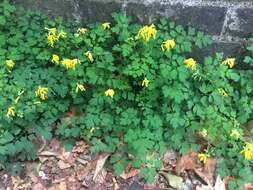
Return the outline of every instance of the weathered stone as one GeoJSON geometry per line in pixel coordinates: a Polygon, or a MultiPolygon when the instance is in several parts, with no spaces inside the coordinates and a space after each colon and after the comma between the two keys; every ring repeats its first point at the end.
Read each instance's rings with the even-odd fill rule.
{"type": "MultiPolygon", "coordinates": [[[[248,38],[253,32],[253,0],[10,0],[17,4],[19,4],[28,9],[44,11],[48,15],[53,17],[58,16],[62,16],[66,18],[73,18],[79,22],[84,22],[86,23],[99,21],[103,22],[107,21],[111,22],[111,12],[120,12],[128,15],[132,17],[134,22],[144,23],[152,23],[162,17],[166,17],[168,19],[184,26],[192,26],[208,34],[218,37],[217,39],[221,39],[209,47],[208,52],[212,54],[217,51],[224,52],[225,55],[229,55],[237,51],[240,45],[239,41],[244,38],[248,38]]],[[[202,56],[203,57],[204,53],[205,49],[202,56]]]]}
{"type": "Polygon", "coordinates": [[[66,18],[74,17],[73,16],[73,12],[75,12],[75,1],[69,0],[27,0],[13,0],[15,4],[19,4],[23,6],[24,8],[33,10],[37,10],[45,12],[48,16],[56,17],[57,16],[62,16],[66,18]]]}
{"type": "Polygon", "coordinates": [[[87,1],[79,0],[79,12],[81,15],[82,21],[87,22],[95,22],[99,21],[103,22],[107,21],[111,21],[111,14],[114,12],[118,12],[118,13],[122,11],[122,4],[120,1],[116,2],[112,2],[96,1],[87,1]]]}
{"type": "Polygon", "coordinates": [[[180,4],[172,5],[164,5],[157,3],[148,4],[148,5],[136,3],[129,3],[127,6],[127,14],[132,16],[136,22],[148,23],[153,22],[162,16],[163,16],[184,26],[193,26],[200,30],[204,31],[210,34],[217,35],[221,32],[226,12],[226,8],[218,7],[186,7],[180,4]]]}

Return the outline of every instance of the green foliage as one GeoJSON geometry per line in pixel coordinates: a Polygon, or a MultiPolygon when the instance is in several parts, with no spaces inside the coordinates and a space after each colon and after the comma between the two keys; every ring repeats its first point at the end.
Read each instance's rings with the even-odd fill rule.
{"type": "MultiPolygon", "coordinates": [[[[243,137],[244,129],[239,127],[253,118],[253,103],[251,99],[253,92],[253,77],[252,70],[236,70],[223,63],[224,59],[219,53],[214,58],[206,57],[203,61],[198,59],[194,67],[187,67],[185,60],[191,57],[193,49],[203,48],[212,42],[209,37],[191,28],[186,29],[162,18],[156,26],[157,34],[146,42],[138,35],[141,25],[132,24],[130,19],[117,14],[112,14],[114,21],[109,28],[105,29],[101,23],[87,25],[85,32],[78,32],[78,26],[73,22],[64,23],[62,19],[50,20],[39,13],[33,13],[17,9],[5,1],[0,6],[0,81],[1,90],[0,95],[0,162],[2,166],[7,168],[4,162],[28,159],[35,159],[35,152],[33,143],[40,135],[49,140],[53,133],[60,138],[69,146],[78,138],[82,138],[91,143],[93,152],[104,151],[112,153],[111,158],[116,174],[120,175],[129,162],[136,168],[141,168],[141,173],[148,182],[152,182],[154,176],[162,164],[159,158],[169,146],[184,153],[191,149],[198,151],[206,149],[212,154],[225,159],[218,170],[223,176],[232,175],[238,178],[241,184],[250,180],[250,175],[246,178],[240,174],[250,171],[250,161],[245,161],[240,153],[244,145],[242,136],[237,142],[230,137],[232,129],[238,129],[243,137]],[[203,138],[204,143],[201,149],[197,149],[198,135],[203,129],[207,129],[207,136],[203,138]],[[170,47],[167,51],[162,51],[161,45],[167,40],[175,40],[175,47],[170,47]],[[76,60],[75,69],[67,68],[61,63],[63,59],[76,60]],[[46,98],[36,95],[39,86],[47,88],[46,98]],[[52,63],[53,54],[59,56],[59,63],[52,63]],[[5,60],[13,60],[15,64],[13,67],[7,65],[5,60]],[[53,36],[53,43],[48,43],[48,39],[53,36]],[[237,173],[243,166],[246,170],[237,173]],[[235,171],[229,170],[235,165],[236,164],[235,171]],[[89,52],[92,57],[87,56],[89,52]],[[105,93],[109,89],[109,94],[105,93]]],[[[252,64],[252,55],[245,58],[245,64],[252,64]]]]}

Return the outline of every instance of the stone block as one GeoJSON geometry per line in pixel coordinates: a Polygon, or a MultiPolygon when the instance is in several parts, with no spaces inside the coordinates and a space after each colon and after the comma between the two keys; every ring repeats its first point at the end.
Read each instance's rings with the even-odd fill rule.
{"type": "Polygon", "coordinates": [[[219,35],[222,29],[227,9],[223,7],[219,7],[191,6],[184,6],[181,4],[172,4],[174,5],[156,3],[146,4],[132,3],[127,4],[127,14],[133,17],[135,21],[143,23],[149,23],[153,22],[158,19],[162,16],[167,18],[172,21],[176,21],[179,24],[186,26],[192,26],[211,35],[219,35]]]}

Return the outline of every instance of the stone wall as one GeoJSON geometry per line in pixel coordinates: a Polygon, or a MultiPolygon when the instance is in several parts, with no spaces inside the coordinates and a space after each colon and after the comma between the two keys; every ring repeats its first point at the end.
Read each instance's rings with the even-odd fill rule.
{"type": "Polygon", "coordinates": [[[184,26],[192,26],[209,34],[212,35],[215,42],[210,48],[210,52],[222,51],[226,54],[231,54],[236,51],[243,45],[245,39],[247,39],[253,32],[253,0],[13,0],[15,4],[20,4],[27,8],[35,10],[41,10],[52,16],[60,15],[66,17],[71,17],[80,22],[109,21],[111,12],[121,12],[124,14],[132,16],[133,20],[142,23],[149,23],[153,22],[158,18],[162,16],[166,17],[184,26]]]}

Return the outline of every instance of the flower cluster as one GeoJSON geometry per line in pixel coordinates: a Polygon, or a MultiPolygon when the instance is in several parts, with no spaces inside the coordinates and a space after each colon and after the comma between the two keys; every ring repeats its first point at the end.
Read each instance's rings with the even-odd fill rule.
{"type": "Polygon", "coordinates": [[[58,41],[59,41],[60,38],[66,38],[66,34],[67,36],[66,32],[62,31],[63,30],[59,31],[55,28],[44,28],[48,31],[47,35],[47,39],[48,43],[51,47],[54,47],[54,44],[58,41]]]}
{"type": "Polygon", "coordinates": [[[12,69],[14,69],[12,68],[16,65],[15,64],[13,60],[6,60],[6,64],[9,70],[10,69],[11,70],[12,69]]]}
{"type": "Polygon", "coordinates": [[[52,57],[51,62],[55,64],[58,64],[59,62],[59,56],[55,54],[53,54],[52,57]]]}
{"type": "Polygon", "coordinates": [[[103,29],[105,30],[110,28],[110,23],[108,22],[106,22],[102,24],[103,29]]]}
{"type": "Polygon", "coordinates": [[[238,139],[239,139],[241,135],[240,134],[238,130],[236,129],[232,129],[231,134],[230,132],[230,137],[231,137],[237,140],[238,139]]]}
{"type": "Polygon", "coordinates": [[[246,160],[250,160],[253,159],[253,143],[250,143],[246,142],[244,147],[242,151],[241,152],[244,156],[246,160]]]}
{"type": "Polygon", "coordinates": [[[89,51],[88,50],[85,54],[85,55],[90,62],[93,62],[94,61],[92,53],[89,51]]]}
{"type": "Polygon", "coordinates": [[[109,89],[105,91],[105,96],[110,96],[112,99],[113,97],[115,93],[116,92],[112,89],[109,89]]]}
{"type": "Polygon", "coordinates": [[[221,63],[221,64],[226,65],[227,65],[231,68],[233,68],[235,64],[235,58],[228,58],[221,63]]]}
{"type": "Polygon", "coordinates": [[[141,38],[146,42],[147,42],[152,38],[154,39],[156,36],[157,31],[155,26],[156,25],[152,24],[149,26],[145,26],[140,29],[138,33],[137,37],[141,38]]]}
{"type": "Polygon", "coordinates": [[[230,95],[223,89],[223,88],[219,88],[218,91],[221,96],[226,97],[230,95]]]}
{"type": "Polygon", "coordinates": [[[81,84],[77,83],[76,86],[76,90],[75,90],[77,94],[79,91],[82,92],[86,91],[86,90],[83,84],[81,84]]]}
{"type": "Polygon", "coordinates": [[[198,155],[198,159],[205,164],[207,163],[207,158],[211,156],[207,153],[199,153],[198,155]]]}
{"type": "Polygon", "coordinates": [[[15,115],[15,107],[14,106],[10,106],[7,110],[6,117],[8,118],[16,116],[15,115]]]}
{"type": "Polygon", "coordinates": [[[63,59],[61,62],[62,65],[67,69],[75,69],[76,67],[76,65],[81,64],[80,60],[78,59],[63,59]]]}
{"type": "Polygon", "coordinates": [[[142,82],[142,86],[147,87],[148,87],[150,81],[145,77],[143,81],[142,82]]]}
{"type": "Polygon", "coordinates": [[[35,92],[36,97],[40,98],[42,100],[46,100],[47,98],[48,88],[40,86],[39,86],[35,92]]]}
{"type": "Polygon", "coordinates": [[[162,51],[168,51],[174,48],[176,44],[174,39],[170,39],[172,40],[166,40],[166,41],[162,43],[161,47],[162,51]]]}
{"type": "Polygon", "coordinates": [[[190,68],[194,71],[196,68],[196,62],[193,58],[189,58],[185,60],[184,59],[184,63],[187,68],[190,68]]]}

